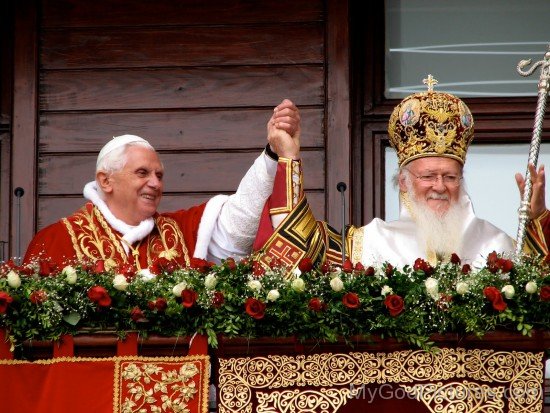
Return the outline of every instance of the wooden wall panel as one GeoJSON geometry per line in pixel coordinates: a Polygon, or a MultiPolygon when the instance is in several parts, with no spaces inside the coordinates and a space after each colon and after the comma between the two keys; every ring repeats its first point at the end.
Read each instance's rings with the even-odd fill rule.
{"type": "Polygon", "coordinates": [[[301,105],[322,105],[324,101],[324,76],[323,67],[297,66],[288,67],[252,67],[244,69],[239,67],[175,69],[83,71],[42,71],[39,103],[40,109],[50,111],[156,109],[220,107],[274,106],[287,96],[301,105]]]}
{"type": "Polygon", "coordinates": [[[323,51],[324,27],[320,21],[310,24],[295,24],[246,27],[237,30],[233,27],[190,27],[155,29],[133,28],[113,28],[99,31],[95,29],[81,29],[45,31],[42,38],[41,61],[44,69],[104,68],[117,68],[144,67],[228,65],[289,64],[323,64],[323,51]]]}
{"type": "Polygon", "coordinates": [[[324,19],[324,0],[254,0],[250,1],[236,0],[162,0],[146,1],[124,0],[43,0],[43,27],[74,27],[135,26],[198,25],[236,24],[284,22],[299,22],[320,21],[324,19]]]}
{"type": "MultiPolygon", "coordinates": [[[[125,134],[135,134],[150,140],[157,150],[179,149],[184,150],[208,150],[214,146],[218,149],[260,149],[266,145],[266,124],[271,115],[271,108],[254,109],[222,110],[213,109],[178,111],[83,113],[78,114],[63,112],[45,112],[40,118],[39,132],[41,152],[99,152],[100,148],[113,136],[125,134]]],[[[324,148],[323,108],[310,109],[306,107],[300,110],[302,130],[301,145],[305,148],[324,148]]]]}

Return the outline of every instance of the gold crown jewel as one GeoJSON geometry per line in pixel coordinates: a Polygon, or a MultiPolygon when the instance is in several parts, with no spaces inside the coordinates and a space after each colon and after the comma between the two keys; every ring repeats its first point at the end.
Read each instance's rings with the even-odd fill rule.
{"type": "Polygon", "coordinates": [[[423,157],[435,156],[452,158],[464,164],[468,147],[473,139],[474,125],[473,118],[469,109],[463,101],[454,95],[434,91],[433,87],[439,82],[430,75],[423,81],[428,87],[428,91],[416,93],[405,97],[394,109],[390,117],[388,128],[390,143],[397,153],[399,166],[403,166],[413,160],[423,157]]]}

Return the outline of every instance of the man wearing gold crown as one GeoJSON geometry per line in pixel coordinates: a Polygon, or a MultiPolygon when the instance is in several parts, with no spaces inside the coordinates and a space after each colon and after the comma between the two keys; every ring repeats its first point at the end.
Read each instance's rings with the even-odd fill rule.
{"type": "MultiPolygon", "coordinates": [[[[433,91],[430,84],[429,91],[407,96],[395,107],[389,121],[388,131],[391,145],[397,152],[399,167],[395,180],[400,192],[400,218],[390,223],[376,218],[366,226],[349,228],[346,234],[346,250],[353,264],[378,265],[387,262],[395,266],[412,265],[418,257],[432,264],[448,260],[455,252],[464,263],[481,266],[491,252],[510,253],[515,250],[514,240],[492,224],[476,217],[463,183],[463,170],[467,149],[473,138],[473,119],[470,111],[463,101],[453,95],[433,91]]],[[[341,236],[324,222],[316,222],[302,190],[301,165],[299,161],[279,158],[279,167],[275,180],[274,191],[266,204],[254,248],[261,251],[260,260],[266,267],[275,260],[294,268],[304,257],[319,263],[327,262],[342,263],[341,236]]],[[[547,242],[550,238],[550,215],[546,209],[544,194],[545,179],[542,165],[537,172],[531,165],[532,193],[529,224],[527,230],[527,247],[546,257],[548,253],[547,242]]],[[[272,147],[283,146],[294,148],[293,158],[299,159],[299,134],[293,138],[282,131],[273,134],[272,147]]],[[[515,177],[519,188],[523,191],[525,182],[520,173],[515,177]]]]}
{"type": "MultiPolygon", "coordinates": [[[[189,265],[192,257],[218,262],[223,258],[249,255],[258,226],[261,210],[272,189],[276,166],[276,155],[267,144],[265,152],[257,158],[242,180],[235,194],[230,196],[218,195],[202,205],[169,213],[158,213],[157,208],[162,197],[164,168],[155,149],[143,138],[133,135],[123,135],[114,138],[103,147],[98,155],[96,167],[96,179],[84,186],[84,196],[90,201],[74,214],[39,231],[31,241],[24,259],[25,263],[41,260],[59,268],[68,263],[102,261],[107,268],[129,265],[137,270],[148,269],[159,257],[183,265],[189,265]]],[[[284,100],[274,111],[269,124],[273,126],[267,131],[276,130],[293,135],[299,126],[299,116],[297,108],[288,100],[284,100]]]]}

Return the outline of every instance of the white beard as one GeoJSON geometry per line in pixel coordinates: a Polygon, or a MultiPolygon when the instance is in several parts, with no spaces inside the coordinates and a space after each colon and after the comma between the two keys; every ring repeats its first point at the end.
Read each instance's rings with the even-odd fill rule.
{"type": "MultiPolygon", "coordinates": [[[[447,261],[452,253],[456,253],[460,258],[465,219],[468,211],[457,202],[452,203],[447,211],[443,213],[437,212],[431,209],[427,204],[425,200],[418,200],[415,196],[412,188],[408,192],[410,203],[410,212],[417,225],[417,232],[420,245],[424,245],[427,252],[432,251],[436,253],[437,259],[447,261]]],[[[433,193],[434,197],[439,194],[433,193]]],[[[461,187],[461,195],[463,190],[461,187]]]]}

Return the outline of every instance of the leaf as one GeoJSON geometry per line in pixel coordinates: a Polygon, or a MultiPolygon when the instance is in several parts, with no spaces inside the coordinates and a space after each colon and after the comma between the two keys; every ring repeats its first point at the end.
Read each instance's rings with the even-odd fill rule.
{"type": "Polygon", "coordinates": [[[68,314],[63,316],[63,320],[69,324],[74,326],[78,324],[81,319],[81,315],[75,312],[72,312],[68,314]]]}

